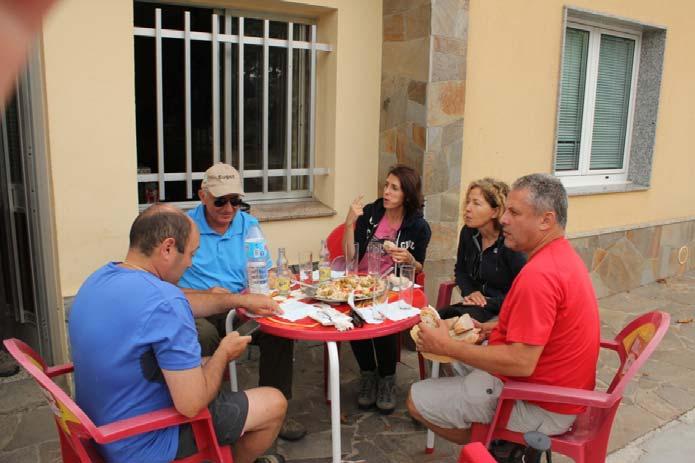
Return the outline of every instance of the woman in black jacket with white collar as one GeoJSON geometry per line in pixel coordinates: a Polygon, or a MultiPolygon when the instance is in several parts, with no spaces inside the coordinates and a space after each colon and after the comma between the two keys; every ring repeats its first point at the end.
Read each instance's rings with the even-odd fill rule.
{"type": "Polygon", "coordinates": [[[490,178],[486,178],[471,182],[467,190],[464,214],[464,226],[460,233],[455,271],[455,279],[463,297],[463,302],[440,310],[441,318],[449,318],[466,313],[480,322],[485,322],[498,315],[504,299],[514,279],[526,262],[526,258],[523,253],[512,251],[504,245],[504,238],[499,220],[504,212],[506,197],[510,189],[506,183],[490,178]]]}
{"type": "MultiPolygon", "coordinates": [[[[384,186],[382,198],[363,207],[361,196],[352,203],[346,218],[343,244],[348,262],[354,255],[354,243],[358,244],[359,271],[364,272],[368,270],[366,252],[369,241],[393,241],[396,245],[395,249],[388,249],[386,258],[382,259],[382,271],[395,264],[402,265],[406,264],[413,265],[416,273],[422,271],[431,234],[431,230],[422,213],[424,202],[422,193],[420,176],[410,167],[398,165],[389,170],[384,186]]],[[[395,377],[398,335],[392,335],[369,340],[350,342],[361,371],[360,391],[358,397],[359,408],[368,408],[374,405],[384,414],[391,413],[395,407],[395,377]]]]}

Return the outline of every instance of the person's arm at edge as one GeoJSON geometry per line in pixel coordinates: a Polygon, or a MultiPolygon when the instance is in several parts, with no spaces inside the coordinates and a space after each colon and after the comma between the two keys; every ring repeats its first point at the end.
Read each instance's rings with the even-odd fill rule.
{"type": "Polygon", "coordinates": [[[184,291],[184,295],[188,299],[194,317],[199,318],[227,312],[229,309],[244,308],[257,315],[266,316],[277,314],[282,312],[277,303],[271,298],[265,295],[251,294],[225,293],[206,291],[194,291],[192,292],[188,291],[184,291]]]}

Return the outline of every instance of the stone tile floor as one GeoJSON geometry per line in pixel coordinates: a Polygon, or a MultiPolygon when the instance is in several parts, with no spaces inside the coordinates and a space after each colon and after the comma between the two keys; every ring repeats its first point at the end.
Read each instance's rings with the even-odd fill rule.
{"type": "MultiPolygon", "coordinates": [[[[611,337],[631,319],[644,312],[656,309],[665,310],[673,316],[672,326],[660,347],[638,377],[628,388],[614,424],[609,449],[612,453],[656,429],[652,434],[666,433],[675,428],[670,423],[695,407],[695,323],[677,323],[695,317],[695,271],[680,276],[605,298],[600,300],[603,337],[611,337]]],[[[345,461],[379,463],[454,462],[458,453],[458,447],[437,438],[435,453],[424,455],[425,430],[413,423],[407,415],[403,404],[409,385],[418,378],[417,357],[413,352],[402,350],[402,363],[398,368],[398,396],[401,404],[391,416],[383,416],[375,411],[361,411],[355,405],[358,371],[349,346],[341,348],[341,397],[343,452],[345,461]]],[[[38,462],[43,463],[61,461],[53,422],[48,408],[33,382],[22,372],[10,378],[0,379],[0,463],[38,462]]],[[[309,433],[303,440],[293,443],[278,440],[277,450],[294,463],[322,463],[330,461],[330,427],[329,410],[323,396],[323,349],[322,344],[303,342],[296,347],[294,399],[290,403],[290,414],[307,426],[309,433]]],[[[250,357],[240,361],[239,375],[242,387],[252,387],[256,374],[258,350],[252,347],[250,357]]],[[[618,362],[607,353],[602,353],[597,376],[600,387],[604,388],[618,362]]],[[[691,461],[685,452],[682,460],[672,459],[668,461],[691,461]]]]}

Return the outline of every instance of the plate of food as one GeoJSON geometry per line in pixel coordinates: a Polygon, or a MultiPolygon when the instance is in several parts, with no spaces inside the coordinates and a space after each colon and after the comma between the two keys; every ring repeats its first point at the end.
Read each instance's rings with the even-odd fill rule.
{"type": "MultiPolygon", "coordinates": [[[[480,329],[475,327],[472,319],[467,313],[462,316],[455,318],[449,330],[449,336],[458,341],[474,344],[478,341],[480,329]]],[[[427,306],[421,310],[420,314],[421,322],[430,327],[435,327],[440,319],[439,313],[432,306],[427,306]]],[[[456,360],[447,356],[429,353],[425,352],[421,352],[422,356],[430,360],[442,363],[450,363],[456,360]]],[[[419,325],[414,325],[409,334],[417,344],[418,341],[418,334],[420,330],[419,325]]]]}
{"type": "Polygon", "coordinates": [[[338,278],[319,284],[316,288],[313,298],[325,302],[333,303],[346,302],[350,293],[354,293],[354,297],[356,301],[370,299],[374,296],[381,296],[386,290],[387,285],[385,280],[372,276],[363,276],[351,275],[338,278]]]}

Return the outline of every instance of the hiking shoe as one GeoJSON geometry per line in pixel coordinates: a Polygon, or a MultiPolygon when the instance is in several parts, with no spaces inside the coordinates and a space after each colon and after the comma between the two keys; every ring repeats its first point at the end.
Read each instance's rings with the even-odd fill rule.
{"type": "Polygon", "coordinates": [[[377,376],[375,371],[361,371],[360,383],[360,387],[357,399],[358,407],[362,409],[368,409],[375,405],[377,401],[377,376]]]}
{"type": "Polygon", "coordinates": [[[301,439],[306,435],[307,431],[306,427],[299,422],[291,418],[287,417],[284,421],[279,433],[279,437],[285,440],[291,441],[295,441],[301,439]]]}
{"type": "Polygon", "coordinates": [[[381,376],[378,381],[378,385],[376,405],[379,410],[382,414],[389,414],[393,412],[396,406],[395,387],[395,374],[381,378],[381,376]]]}
{"type": "Polygon", "coordinates": [[[254,463],[285,463],[286,461],[284,457],[282,455],[278,454],[267,454],[261,456],[254,460],[254,463]]]}

